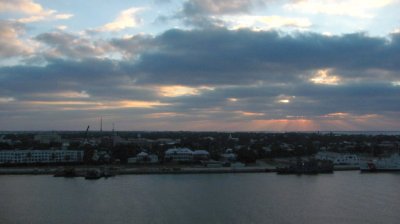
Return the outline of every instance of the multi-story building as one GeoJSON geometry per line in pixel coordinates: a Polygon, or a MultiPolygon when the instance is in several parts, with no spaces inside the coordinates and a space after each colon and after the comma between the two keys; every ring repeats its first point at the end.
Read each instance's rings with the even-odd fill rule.
{"type": "Polygon", "coordinates": [[[4,150],[0,152],[0,164],[13,164],[36,163],[57,163],[76,162],[80,162],[83,160],[83,156],[84,152],[79,150],[4,150]]]}

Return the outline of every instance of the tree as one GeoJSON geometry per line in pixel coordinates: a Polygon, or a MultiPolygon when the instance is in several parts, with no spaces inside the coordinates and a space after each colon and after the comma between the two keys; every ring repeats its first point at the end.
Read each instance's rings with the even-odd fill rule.
{"type": "Polygon", "coordinates": [[[247,163],[255,163],[257,158],[257,157],[256,153],[252,150],[244,149],[240,149],[237,153],[237,157],[240,162],[247,163]]]}

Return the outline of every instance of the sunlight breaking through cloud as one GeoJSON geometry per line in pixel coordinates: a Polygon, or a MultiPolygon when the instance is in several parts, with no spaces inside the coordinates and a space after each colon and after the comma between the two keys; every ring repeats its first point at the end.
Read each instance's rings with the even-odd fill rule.
{"type": "Polygon", "coordinates": [[[166,97],[171,97],[190,96],[199,95],[203,92],[205,91],[209,91],[214,90],[214,88],[205,86],[197,87],[193,87],[178,85],[174,85],[170,86],[162,86],[158,87],[159,96],[160,95],[166,97]]]}
{"type": "Polygon", "coordinates": [[[328,85],[336,85],[340,84],[341,80],[340,76],[332,75],[331,72],[333,70],[329,69],[321,69],[317,71],[311,79],[310,77],[310,81],[315,84],[328,85]]]}

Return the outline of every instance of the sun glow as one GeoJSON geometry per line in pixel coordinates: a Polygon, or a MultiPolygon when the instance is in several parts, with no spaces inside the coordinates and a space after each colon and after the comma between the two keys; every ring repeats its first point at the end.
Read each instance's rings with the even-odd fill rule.
{"type": "Polygon", "coordinates": [[[124,100],[119,101],[25,101],[22,103],[31,105],[42,106],[55,106],[55,109],[64,110],[98,110],[113,109],[136,108],[152,108],[171,105],[171,104],[159,102],[160,101],[144,101],[124,100]]]}
{"type": "Polygon", "coordinates": [[[282,104],[288,104],[292,102],[292,100],[293,100],[297,97],[293,96],[280,95],[276,97],[276,101],[275,102],[282,104]]]}
{"type": "Polygon", "coordinates": [[[307,119],[267,119],[265,120],[254,120],[252,121],[252,125],[255,129],[260,130],[264,129],[264,130],[285,131],[285,130],[302,131],[315,130],[319,130],[319,128],[318,124],[311,120],[307,119]]]}
{"type": "Polygon", "coordinates": [[[335,75],[332,75],[331,73],[331,69],[320,69],[322,70],[318,70],[310,80],[311,82],[315,84],[326,85],[338,85],[341,81],[340,77],[335,75]]]}
{"type": "Polygon", "coordinates": [[[166,97],[173,97],[188,96],[199,95],[204,91],[209,91],[214,90],[214,88],[206,86],[202,86],[198,87],[197,88],[193,87],[178,85],[174,85],[170,86],[164,86],[158,87],[159,95],[166,97]]]}
{"type": "Polygon", "coordinates": [[[42,93],[36,94],[33,96],[40,97],[57,98],[88,98],[91,96],[85,91],[78,92],[76,91],[63,91],[65,92],[47,93],[42,93]]]}
{"type": "Polygon", "coordinates": [[[243,116],[263,116],[266,114],[262,113],[255,112],[241,111],[237,111],[234,113],[237,113],[243,116]]]}
{"type": "Polygon", "coordinates": [[[239,100],[236,98],[228,98],[227,100],[230,102],[236,102],[239,100]]]}

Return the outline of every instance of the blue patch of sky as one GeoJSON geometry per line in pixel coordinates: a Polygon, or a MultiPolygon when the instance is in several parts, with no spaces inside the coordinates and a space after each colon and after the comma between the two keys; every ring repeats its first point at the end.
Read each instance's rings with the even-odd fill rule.
{"type": "MultiPolygon", "coordinates": [[[[60,20],[49,22],[46,24],[41,25],[40,29],[49,30],[61,25],[67,26],[69,31],[76,32],[83,31],[87,29],[95,29],[113,21],[124,10],[134,7],[141,7],[145,9],[137,14],[143,23],[137,27],[127,29],[127,30],[113,33],[120,35],[127,35],[141,32],[145,33],[156,34],[169,28],[165,23],[157,20],[158,16],[165,16],[170,17],[175,14],[181,3],[181,1],[164,1],[167,3],[158,3],[162,1],[131,1],[117,0],[110,3],[109,1],[87,0],[88,1],[72,0],[65,1],[61,0],[39,0],[38,3],[48,8],[54,9],[61,13],[71,13],[75,16],[67,20],[60,20]]],[[[177,24],[172,23],[172,25],[176,25],[179,23],[174,22],[177,24]]]]}

